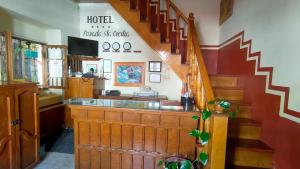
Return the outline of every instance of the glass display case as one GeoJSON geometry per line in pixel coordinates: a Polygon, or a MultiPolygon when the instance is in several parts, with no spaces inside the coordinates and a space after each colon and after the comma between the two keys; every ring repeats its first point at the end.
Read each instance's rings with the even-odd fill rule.
{"type": "Polygon", "coordinates": [[[66,86],[67,80],[66,81],[67,73],[67,47],[62,45],[46,45],[46,61],[47,77],[45,82],[48,87],[51,88],[63,88],[66,86]]]}
{"type": "Polygon", "coordinates": [[[39,83],[39,85],[43,85],[43,65],[42,48],[42,44],[39,44],[31,41],[15,38],[13,38],[12,41],[13,59],[12,57],[13,69],[13,80],[22,81],[27,81],[32,82],[39,83]]]}
{"type": "Polygon", "coordinates": [[[7,68],[7,50],[6,37],[4,33],[0,33],[0,71],[1,69],[0,76],[0,81],[7,81],[7,77],[8,73],[7,68]]]}

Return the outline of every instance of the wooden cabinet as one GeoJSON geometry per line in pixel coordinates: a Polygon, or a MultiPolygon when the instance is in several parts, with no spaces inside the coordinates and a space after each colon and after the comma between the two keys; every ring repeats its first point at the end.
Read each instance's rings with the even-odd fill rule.
{"type": "Polygon", "coordinates": [[[104,83],[105,83],[104,79],[94,78],[82,78],[70,77],[72,78],[68,78],[68,87],[66,90],[66,99],[71,98],[98,98],[99,92],[99,90],[104,89],[104,83]]]}
{"type": "Polygon", "coordinates": [[[0,84],[0,117],[1,121],[0,126],[0,168],[7,169],[27,169],[31,168],[36,165],[39,160],[38,152],[39,144],[39,119],[38,115],[37,94],[37,88],[35,84],[0,84]]]}

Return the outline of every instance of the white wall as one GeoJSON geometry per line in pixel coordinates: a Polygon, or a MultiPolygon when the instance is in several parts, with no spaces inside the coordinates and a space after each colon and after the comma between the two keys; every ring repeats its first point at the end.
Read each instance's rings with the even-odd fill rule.
{"type": "MultiPolygon", "coordinates": [[[[167,95],[169,99],[179,100],[181,91],[181,87],[182,85],[180,80],[174,72],[165,64],[163,64],[162,81],[161,83],[150,83],[149,80],[148,65],[148,61],[161,61],[159,55],[149,47],[131,27],[127,23],[111,6],[112,5],[105,3],[100,4],[80,4],[80,36],[83,38],[98,40],[99,42],[99,57],[103,58],[112,59],[112,62],[145,62],[147,67],[145,77],[145,85],[149,85],[152,89],[158,91],[162,95],[167,95]],[[109,43],[119,42],[121,45],[125,42],[129,42],[133,45],[130,53],[124,53],[121,46],[121,52],[103,52],[102,46],[103,42],[111,42],[109,43]],[[115,23],[107,24],[87,24],[87,16],[104,16],[112,16],[112,21],[115,23]],[[102,33],[108,30],[112,32],[117,31],[121,32],[124,31],[128,32],[129,37],[114,37],[116,36],[107,37],[102,33]],[[99,30],[103,36],[97,37],[84,36],[84,30],[97,32],[99,30]],[[133,53],[134,49],[142,52],[140,53],[133,53]]],[[[106,89],[119,89],[123,93],[127,93],[131,94],[136,91],[138,91],[138,87],[118,87],[113,85],[113,78],[114,71],[111,75],[111,80],[106,82],[106,89]]]]}
{"type": "Polygon", "coordinates": [[[65,44],[67,43],[66,37],[69,35],[78,36],[79,34],[79,9],[77,4],[70,0],[0,0],[0,6],[13,12],[17,15],[23,16],[27,18],[26,22],[37,26],[42,25],[51,29],[61,29],[62,43],[65,44]]]}
{"type": "Polygon", "coordinates": [[[204,45],[212,45],[218,44],[219,40],[219,8],[220,0],[172,0],[181,11],[188,17],[190,12],[193,12],[194,14],[198,35],[200,39],[200,43],[204,45]]]}
{"type": "Polygon", "coordinates": [[[300,1],[298,0],[251,0],[238,0],[234,2],[234,7],[233,16],[222,25],[220,32],[220,42],[224,41],[243,30],[245,30],[246,40],[253,39],[252,47],[252,51],[262,51],[261,66],[265,67],[270,66],[274,67],[273,78],[273,85],[276,85],[290,87],[289,104],[289,109],[291,109],[300,112],[300,102],[299,104],[300,96],[300,71],[299,67],[300,59],[300,46],[299,48],[300,40],[300,24],[299,20],[300,16],[300,1]]]}

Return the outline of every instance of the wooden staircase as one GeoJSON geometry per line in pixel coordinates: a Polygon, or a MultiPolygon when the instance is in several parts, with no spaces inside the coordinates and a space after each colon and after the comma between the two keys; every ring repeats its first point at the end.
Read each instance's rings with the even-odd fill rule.
{"type": "Polygon", "coordinates": [[[216,96],[220,98],[224,98],[230,100],[236,105],[232,106],[240,105],[240,112],[238,113],[236,118],[229,119],[228,132],[227,148],[226,163],[226,169],[255,169],[266,168],[271,169],[273,165],[272,164],[272,157],[273,153],[271,149],[265,144],[260,140],[261,130],[260,124],[251,119],[251,106],[243,103],[243,84],[239,83],[239,78],[234,76],[227,76],[218,75],[214,76],[210,76],[211,83],[216,90],[214,90],[216,96]]]}
{"type": "MultiPolygon", "coordinates": [[[[187,18],[177,11],[175,19],[169,17],[171,7],[165,10],[160,10],[160,3],[156,2],[150,2],[150,0],[139,0],[141,1],[133,0],[107,0],[114,8],[135,30],[144,40],[147,44],[159,54],[163,61],[167,63],[174,71],[179,77],[184,82],[189,71],[189,66],[185,64],[187,59],[186,58],[186,46],[187,40],[185,35],[187,30],[180,26],[182,24],[187,25],[187,18]],[[184,20],[180,24],[179,20],[184,20]]],[[[172,7],[176,8],[175,6],[172,7]]]]}

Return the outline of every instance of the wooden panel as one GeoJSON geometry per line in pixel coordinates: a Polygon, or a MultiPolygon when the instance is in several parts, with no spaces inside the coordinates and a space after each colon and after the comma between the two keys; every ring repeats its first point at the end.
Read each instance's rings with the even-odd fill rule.
{"type": "Polygon", "coordinates": [[[114,148],[121,148],[121,125],[116,124],[112,124],[111,127],[111,147],[114,148]]]}
{"type": "Polygon", "coordinates": [[[100,126],[101,128],[100,123],[95,122],[91,122],[90,125],[90,144],[94,146],[99,146],[100,144],[100,137],[101,135],[100,126]]]}
{"type": "Polygon", "coordinates": [[[134,127],[130,126],[123,125],[122,128],[122,148],[128,150],[132,150],[133,140],[132,141],[133,137],[133,128],[134,127]]]}
{"type": "Polygon", "coordinates": [[[167,129],[163,129],[159,128],[157,129],[156,138],[156,152],[162,153],[166,153],[167,149],[166,144],[167,146],[167,134],[168,130],[167,129]]]}
{"type": "Polygon", "coordinates": [[[91,159],[90,158],[90,151],[85,149],[80,149],[79,152],[79,165],[80,169],[86,169],[90,168],[91,159]]]}
{"type": "Polygon", "coordinates": [[[151,156],[144,156],[144,168],[147,169],[154,169],[155,167],[155,159],[151,156]]]}
{"type": "Polygon", "coordinates": [[[111,155],[111,169],[121,169],[122,162],[121,159],[121,154],[120,153],[116,153],[112,152],[111,155]]]}
{"type": "Polygon", "coordinates": [[[101,169],[100,166],[101,168],[100,163],[100,159],[101,155],[100,157],[101,152],[96,150],[91,150],[91,158],[90,156],[91,160],[91,169],[101,169]]]}
{"type": "Polygon", "coordinates": [[[163,115],[161,116],[161,120],[160,124],[161,122],[161,127],[162,127],[170,128],[179,127],[179,117],[175,116],[165,116],[163,115]]]}
{"type": "Polygon", "coordinates": [[[69,86],[67,90],[68,90],[69,98],[79,98],[80,96],[80,89],[79,91],[80,82],[78,78],[68,78],[68,84],[69,86]]]}
{"type": "Polygon", "coordinates": [[[192,119],[191,117],[180,117],[180,127],[183,128],[194,129],[197,125],[197,121],[192,119]]]}
{"type": "Polygon", "coordinates": [[[14,127],[10,125],[10,121],[15,118],[15,114],[11,112],[13,112],[13,97],[12,95],[13,91],[12,89],[4,88],[0,88],[0,105],[1,103],[0,110],[0,120],[1,118],[0,127],[0,168],[7,169],[15,169],[16,167],[15,162],[16,162],[14,157],[13,159],[13,155],[15,155],[15,146],[14,148],[15,141],[14,137],[10,137],[15,134],[15,127],[14,127]]]}
{"type": "Polygon", "coordinates": [[[178,150],[179,143],[179,139],[178,130],[176,129],[168,129],[168,137],[167,152],[174,155],[177,154],[178,150]]]}
{"type": "MultiPolygon", "coordinates": [[[[101,169],[110,169],[111,158],[109,157],[111,157],[110,152],[105,151],[101,151],[101,160],[100,165],[101,163],[101,169]]],[[[111,169],[113,169],[112,167],[111,169]]]]}
{"type": "Polygon", "coordinates": [[[101,134],[100,138],[101,136],[101,140],[100,143],[101,141],[101,146],[107,147],[110,146],[110,128],[109,124],[101,124],[101,134]]]}
{"type": "Polygon", "coordinates": [[[133,158],[132,162],[133,160],[133,169],[144,169],[143,156],[139,155],[133,155],[132,159],[133,158]]]}
{"type": "Polygon", "coordinates": [[[181,130],[180,133],[180,139],[179,143],[180,141],[179,150],[179,154],[190,159],[193,159],[195,155],[195,147],[193,146],[185,146],[188,145],[195,145],[196,142],[194,138],[190,136],[189,137],[189,132],[191,131],[187,130],[181,130]]]}
{"type": "Polygon", "coordinates": [[[131,169],[132,167],[132,155],[124,153],[122,155],[122,169],[131,169]]]}
{"type": "Polygon", "coordinates": [[[73,111],[71,116],[73,117],[71,118],[81,119],[82,120],[87,119],[87,110],[78,109],[80,110],[75,110],[73,111]]]}
{"type": "MultiPolygon", "coordinates": [[[[83,84],[85,83],[81,84],[80,85],[80,89],[79,87],[80,92],[79,94],[79,98],[93,98],[93,85],[87,84],[83,84]]],[[[77,89],[78,91],[78,88],[77,89]]]]}
{"type": "Polygon", "coordinates": [[[126,123],[140,123],[141,121],[141,115],[138,113],[128,112],[124,112],[123,115],[123,122],[126,123]]]}
{"type": "Polygon", "coordinates": [[[151,152],[155,151],[155,128],[151,127],[145,127],[145,139],[144,137],[145,146],[144,144],[145,151],[151,152]]]}
{"type": "Polygon", "coordinates": [[[89,123],[85,122],[79,122],[78,126],[79,128],[79,134],[80,132],[79,139],[79,144],[87,145],[90,144],[90,130],[89,123]]]}
{"type": "Polygon", "coordinates": [[[154,126],[158,126],[160,122],[160,115],[148,114],[142,114],[142,124],[154,126]]]}
{"type": "Polygon", "coordinates": [[[104,121],[104,111],[95,111],[91,110],[89,111],[88,112],[88,119],[91,120],[104,121]]]}
{"type": "Polygon", "coordinates": [[[16,135],[17,139],[21,139],[17,143],[20,147],[20,157],[17,161],[22,169],[32,168],[39,160],[38,152],[39,146],[39,120],[37,90],[37,85],[24,85],[26,86],[21,86],[15,89],[15,106],[16,118],[18,118],[23,122],[17,127],[17,131],[16,135]]]}
{"type": "Polygon", "coordinates": [[[122,120],[122,112],[112,111],[106,111],[105,114],[105,121],[112,122],[121,122],[122,120]]]}
{"type": "Polygon", "coordinates": [[[143,150],[144,138],[144,128],[139,126],[134,126],[133,141],[133,150],[143,150]]]}

